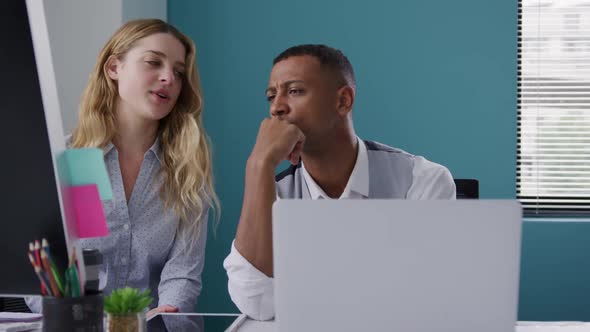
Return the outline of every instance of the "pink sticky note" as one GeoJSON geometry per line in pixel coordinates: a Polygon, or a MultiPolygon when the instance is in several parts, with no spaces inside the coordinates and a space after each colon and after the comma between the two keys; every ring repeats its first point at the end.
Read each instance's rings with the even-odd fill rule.
{"type": "Polygon", "coordinates": [[[109,233],[98,189],[96,184],[89,184],[91,185],[70,186],[66,188],[68,199],[68,219],[70,219],[68,223],[69,227],[74,227],[78,238],[87,238],[107,236],[109,233]]]}

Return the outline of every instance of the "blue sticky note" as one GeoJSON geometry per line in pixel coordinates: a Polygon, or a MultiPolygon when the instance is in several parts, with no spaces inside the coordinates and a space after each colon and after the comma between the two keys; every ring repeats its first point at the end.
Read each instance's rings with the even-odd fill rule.
{"type": "Polygon", "coordinates": [[[61,186],[77,186],[95,184],[97,185],[101,200],[108,200],[112,199],[112,189],[104,161],[103,156],[103,150],[96,148],[77,148],[75,149],[67,149],[59,156],[57,161],[58,165],[58,173],[60,180],[61,186]]]}

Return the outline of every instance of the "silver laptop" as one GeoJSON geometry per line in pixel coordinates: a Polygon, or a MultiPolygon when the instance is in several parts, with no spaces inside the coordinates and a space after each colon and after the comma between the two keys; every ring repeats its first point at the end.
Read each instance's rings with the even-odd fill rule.
{"type": "Polygon", "coordinates": [[[513,332],[516,326],[522,216],[520,204],[514,200],[415,201],[405,200],[278,200],[273,207],[273,232],[276,324],[279,332],[300,331],[408,331],[419,332],[444,331],[513,332]]]}

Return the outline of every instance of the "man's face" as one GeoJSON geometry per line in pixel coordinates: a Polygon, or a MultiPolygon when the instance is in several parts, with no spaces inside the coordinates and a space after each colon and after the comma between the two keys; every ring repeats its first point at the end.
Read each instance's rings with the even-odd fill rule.
{"type": "Polygon", "coordinates": [[[321,68],[319,60],[312,56],[305,55],[290,57],[275,64],[272,69],[266,94],[270,104],[270,114],[288,122],[295,124],[306,136],[305,148],[313,148],[314,144],[320,143],[323,137],[329,136],[340,120],[337,110],[338,102],[338,83],[331,72],[321,68]]]}

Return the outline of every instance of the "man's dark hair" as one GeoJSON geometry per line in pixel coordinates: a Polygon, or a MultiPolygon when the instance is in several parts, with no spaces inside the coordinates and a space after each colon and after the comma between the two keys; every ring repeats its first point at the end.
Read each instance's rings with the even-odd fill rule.
{"type": "Polygon", "coordinates": [[[318,59],[322,67],[329,69],[340,75],[344,82],[355,89],[356,85],[353,68],[347,57],[339,50],[325,45],[317,44],[306,44],[291,47],[279,54],[273,61],[273,66],[281,61],[294,56],[300,56],[307,55],[312,56],[318,59]]]}

